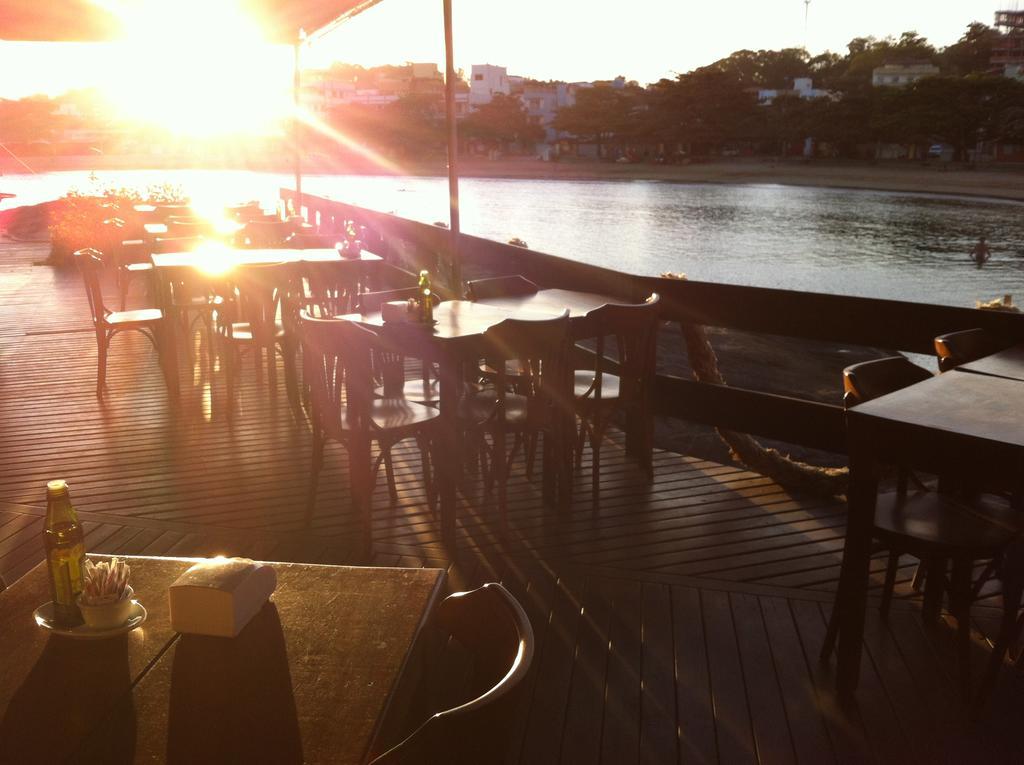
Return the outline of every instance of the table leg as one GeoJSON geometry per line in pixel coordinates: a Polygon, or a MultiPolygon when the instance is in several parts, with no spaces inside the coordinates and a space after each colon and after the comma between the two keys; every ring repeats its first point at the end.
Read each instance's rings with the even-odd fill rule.
{"type": "Polygon", "coordinates": [[[459,366],[455,359],[445,358],[439,362],[440,389],[439,393],[440,425],[437,430],[438,446],[435,452],[435,467],[439,497],[442,539],[447,544],[454,545],[455,539],[456,504],[456,485],[461,466],[461,450],[458,441],[457,405],[460,387],[459,366]]]}
{"type": "Polygon", "coordinates": [[[874,463],[865,447],[855,443],[852,432],[850,438],[850,483],[848,491],[848,516],[839,588],[834,607],[839,609],[839,636],[837,670],[837,692],[847,696],[855,691],[858,683],[867,597],[872,529],[878,488],[878,482],[874,463]]]}
{"type": "Polygon", "coordinates": [[[371,500],[373,488],[372,484],[371,441],[369,433],[353,431],[346,445],[348,454],[351,489],[352,508],[361,525],[363,541],[363,552],[368,562],[372,555],[372,523],[371,500]]]}
{"type": "Polygon", "coordinates": [[[164,315],[158,341],[161,362],[168,388],[172,395],[176,396],[180,395],[180,387],[177,361],[176,318],[174,314],[171,295],[170,282],[159,273],[159,269],[154,268],[151,272],[151,280],[150,289],[152,294],[156,296],[158,306],[164,315]]]}

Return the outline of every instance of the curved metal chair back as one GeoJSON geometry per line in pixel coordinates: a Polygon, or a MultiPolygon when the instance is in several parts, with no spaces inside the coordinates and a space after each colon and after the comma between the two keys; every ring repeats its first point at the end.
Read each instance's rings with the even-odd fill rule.
{"type": "Polygon", "coordinates": [[[844,407],[849,408],[930,378],[932,374],[927,370],[914,364],[901,355],[851,365],[843,370],[844,392],[844,407]]]}
{"type": "Polygon", "coordinates": [[[941,372],[945,372],[1003,349],[1006,345],[1002,344],[983,329],[971,329],[945,334],[935,338],[934,344],[941,372]]]}
{"type": "Polygon", "coordinates": [[[471,763],[498,762],[504,745],[512,709],[532,662],[535,645],[533,630],[526,614],[514,597],[501,584],[489,583],[476,590],[451,595],[438,606],[434,621],[437,627],[464,647],[473,658],[467,701],[433,715],[401,743],[374,759],[371,765],[407,765],[413,763],[471,763]]]}

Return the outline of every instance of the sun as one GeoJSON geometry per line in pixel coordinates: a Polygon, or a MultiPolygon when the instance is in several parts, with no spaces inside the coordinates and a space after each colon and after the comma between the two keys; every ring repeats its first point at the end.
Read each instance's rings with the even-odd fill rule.
{"type": "Polygon", "coordinates": [[[179,0],[175,3],[146,0],[117,9],[126,30],[116,58],[120,65],[104,77],[103,90],[123,118],[147,122],[160,129],[187,136],[213,136],[239,133],[264,134],[291,114],[291,50],[265,43],[254,20],[247,17],[236,4],[203,0],[179,0]]]}

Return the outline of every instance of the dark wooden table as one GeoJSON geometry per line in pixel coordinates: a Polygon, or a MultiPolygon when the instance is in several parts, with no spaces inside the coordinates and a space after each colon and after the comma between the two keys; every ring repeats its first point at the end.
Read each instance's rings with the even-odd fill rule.
{"type": "Polygon", "coordinates": [[[387,711],[401,704],[410,690],[409,675],[399,683],[416,649],[421,628],[442,593],[446,573],[440,569],[359,568],[275,563],[279,583],[271,601],[235,639],[176,634],[170,627],[166,589],[193,562],[182,558],[129,558],[137,599],[149,610],[147,622],[130,633],[106,640],[74,640],[47,632],[33,623],[32,610],[50,598],[44,563],[0,594],[0,762],[156,762],[308,762],[361,763],[369,757],[387,711]]]}
{"type": "Polygon", "coordinates": [[[955,370],[857,406],[846,413],[850,462],[849,512],[837,603],[841,609],[838,654],[837,686],[841,693],[852,693],[857,685],[862,645],[872,531],[878,485],[878,466],[882,464],[903,464],[938,474],[964,474],[987,479],[1024,481],[1024,385],[1016,380],[955,370]]]}
{"type": "Polygon", "coordinates": [[[1024,381],[1024,344],[1012,347],[991,355],[960,366],[956,371],[961,371],[1000,377],[1021,381],[1024,381]]]}
{"type": "MultiPolygon", "coordinates": [[[[357,257],[342,257],[334,248],[273,248],[257,249],[237,248],[213,242],[209,247],[188,251],[151,253],[150,259],[154,267],[153,286],[158,306],[166,317],[174,317],[172,283],[178,274],[207,274],[214,278],[221,278],[229,274],[232,269],[245,266],[299,263],[337,263],[357,271],[356,279],[364,285],[384,262],[382,257],[364,249],[357,257]]],[[[177,347],[175,321],[165,321],[165,335],[168,346],[173,349],[177,347]]],[[[169,353],[169,376],[173,378],[172,390],[176,393],[179,384],[175,353],[169,353]]]]}
{"type": "MultiPolygon", "coordinates": [[[[463,379],[461,372],[464,364],[476,364],[487,352],[483,335],[488,328],[508,318],[543,319],[559,315],[568,307],[572,323],[584,322],[586,312],[610,302],[622,302],[613,297],[565,290],[542,290],[535,294],[475,302],[460,300],[443,302],[434,309],[436,324],[431,330],[424,328],[424,358],[438,364],[440,376],[439,402],[441,418],[439,453],[447,457],[437,464],[442,536],[448,544],[454,542],[456,514],[456,487],[461,470],[461,459],[456,412],[463,379]]],[[[558,481],[549,466],[544,472],[544,495],[550,501],[557,492],[559,503],[568,503],[571,480],[558,481]]],[[[369,474],[369,449],[348,449],[351,476],[369,474]]],[[[340,318],[379,328],[385,323],[378,311],[365,314],[349,314],[340,318]]],[[[353,502],[363,502],[369,487],[353,487],[353,502]]]]}

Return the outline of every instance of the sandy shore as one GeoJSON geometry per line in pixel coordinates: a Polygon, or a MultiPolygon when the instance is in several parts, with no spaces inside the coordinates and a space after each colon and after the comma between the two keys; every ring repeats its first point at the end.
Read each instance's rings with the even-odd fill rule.
{"type": "MultiPolygon", "coordinates": [[[[460,162],[460,176],[479,177],[572,180],[646,180],[689,183],[776,184],[978,196],[1024,201],[1024,165],[972,169],[959,165],[947,166],[917,162],[850,162],[744,159],[675,165],[636,164],[583,161],[544,162],[534,159],[511,159],[498,160],[465,159],[460,162]]],[[[24,159],[34,172],[66,170],[167,169],[199,168],[220,169],[243,169],[289,173],[293,171],[290,162],[273,159],[247,162],[243,164],[198,162],[193,158],[168,156],[83,156],[79,157],[33,157],[24,159]]],[[[305,173],[359,174],[446,175],[444,164],[436,162],[405,164],[398,168],[384,169],[364,162],[348,163],[317,157],[304,161],[305,173]]],[[[0,160],[0,174],[25,174],[26,169],[8,157],[0,160]]],[[[5,190],[0,176],[0,192],[5,190]]]]}

